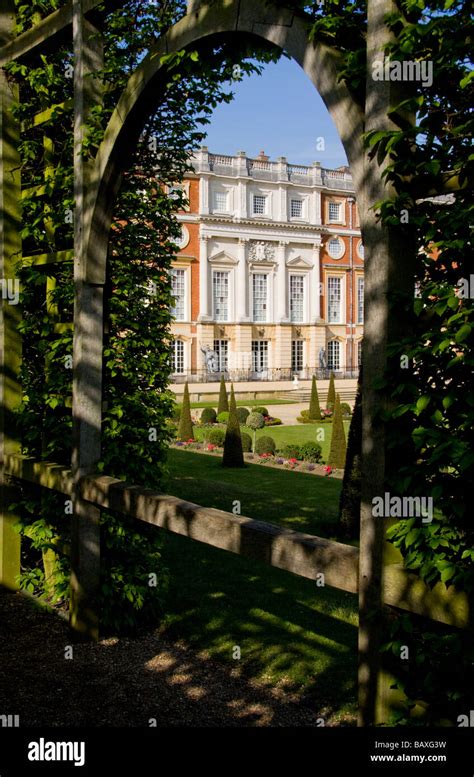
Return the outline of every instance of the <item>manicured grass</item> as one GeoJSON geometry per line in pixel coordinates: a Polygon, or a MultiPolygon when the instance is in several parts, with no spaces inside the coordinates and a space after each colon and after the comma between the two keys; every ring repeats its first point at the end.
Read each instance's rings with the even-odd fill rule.
{"type": "MultiPolygon", "coordinates": [[[[256,678],[270,687],[280,686],[304,696],[305,703],[328,723],[354,723],[356,702],[357,597],[329,588],[318,588],[314,582],[187,539],[164,533],[163,559],[171,572],[171,588],[163,630],[171,639],[183,639],[234,669],[240,669],[248,678],[256,678]],[[241,660],[233,660],[233,646],[240,646],[241,660]]],[[[187,458],[214,461],[211,457],[176,452],[187,458]]]]}
{"type": "Polygon", "coordinates": [[[188,451],[170,448],[168,460],[169,477],[163,488],[167,493],[204,506],[231,511],[235,500],[239,500],[241,504],[241,514],[255,519],[273,523],[297,530],[337,539],[339,498],[342,480],[327,478],[250,463],[244,469],[228,469],[221,466],[221,458],[188,451]]]}
{"type": "MultiPolygon", "coordinates": [[[[332,423],[324,423],[318,426],[311,424],[300,424],[292,426],[288,425],[269,427],[263,429],[257,430],[257,438],[263,436],[269,436],[273,438],[278,448],[282,448],[285,444],[302,444],[308,441],[317,442],[321,445],[322,453],[322,461],[326,463],[329,453],[330,443],[332,431],[332,423]],[[318,429],[323,431],[318,438],[318,429]]],[[[195,425],[194,430],[195,439],[199,440],[203,440],[205,430],[195,425]]],[[[350,422],[346,421],[344,425],[347,439],[350,422]]],[[[243,426],[242,431],[248,432],[252,438],[253,431],[243,426]]]]}

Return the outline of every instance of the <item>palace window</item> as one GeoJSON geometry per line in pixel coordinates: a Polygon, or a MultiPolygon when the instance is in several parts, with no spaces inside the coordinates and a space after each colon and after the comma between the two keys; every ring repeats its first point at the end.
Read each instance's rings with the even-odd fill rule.
{"type": "Polygon", "coordinates": [[[228,368],[228,340],[219,339],[214,341],[214,350],[217,354],[218,358],[218,372],[226,372],[228,368]]]}
{"type": "Polygon", "coordinates": [[[267,197],[264,195],[253,195],[253,215],[265,215],[267,211],[267,197]]]}
{"type": "Polygon", "coordinates": [[[338,202],[329,202],[328,210],[329,218],[329,222],[341,222],[341,212],[342,204],[338,202]]]}
{"type": "Polygon", "coordinates": [[[328,342],[327,347],[327,364],[328,370],[333,371],[340,371],[340,344],[338,340],[333,340],[328,342]]]}
{"type": "Polygon", "coordinates": [[[229,271],[214,271],[213,276],[213,316],[215,321],[228,321],[229,315],[229,271]]]}
{"type": "Polygon", "coordinates": [[[174,304],[171,309],[171,314],[176,321],[185,321],[185,270],[173,268],[172,271],[172,277],[171,281],[172,285],[172,295],[174,298],[174,304]]]}
{"type": "Polygon", "coordinates": [[[292,356],[291,360],[292,368],[292,372],[299,372],[303,370],[303,340],[292,340],[292,356]]]}
{"type": "Polygon", "coordinates": [[[300,199],[291,199],[290,204],[290,218],[302,218],[303,214],[303,201],[300,199]]]}
{"type": "Polygon", "coordinates": [[[300,275],[290,275],[290,320],[294,323],[301,323],[304,319],[304,276],[300,275]]]}
{"type": "Polygon", "coordinates": [[[184,342],[180,340],[174,340],[172,346],[171,360],[172,366],[172,374],[184,374],[184,342]]]}
{"type": "Polygon", "coordinates": [[[362,364],[362,340],[359,340],[357,344],[357,361],[359,368],[362,364]]]}
{"type": "Polygon", "coordinates": [[[267,282],[268,274],[254,273],[252,277],[253,312],[253,321],[263,323],[267,321],[267,282]]]}
{"type": "Polygon", "coordinates": [[[328,241],[327,248],[329,254],[332,258],[337,259],[343,255],[344,251],[344,246],[342,242],[336,237],[332,238],[328,241]]]}
{"type": "Polygon", "coordinates": [[[268,340],[254,340],[252,343],[252,368],[253,372],[258,373],[265,372],[268,368],[268,340]]]}
{"type": "Polygon", "coordinates": [[[214,194],[214,212],[220,212],[225,213],[228,209],[227,204],[228,200],[228,196],[227,192],[221,191],[215,191],[214,194]]]}
{"type": "Polygon", "coordinates": [[[357,323],[362,324],[364,320],[364,278],[359,277],[357,281],[357,323]]]}
{"type": "Polygon", "coordinates": [[[341,277],[328,277],[328,323],[341,323],[342,319],[342,298],[341,294],[342,290],[342,281],[341,277]]]}

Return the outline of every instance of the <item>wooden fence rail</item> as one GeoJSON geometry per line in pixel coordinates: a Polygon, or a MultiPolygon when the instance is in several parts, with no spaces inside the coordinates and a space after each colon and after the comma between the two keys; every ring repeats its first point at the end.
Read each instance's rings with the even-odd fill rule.
{"type": "MultiPolygon", "coordinates": [[[[84,477],[80,484],[81,499],[99,508],[123,514],[196,541],[260,561],[308,579],[317,580],[320,573],[324,573],[324,581],[328,586],[352,593],[357,593],[359,552],[356,547],[295,531],[212,508],[205,507],[141,487],[131,485],[107,476],[84,477]]],[[[432,591],[415,575],[405,570],[401,564],[392,564],[385,567],[384,584],[384,599],[387,604],[460,628],[468,627],[470,623],[469,601],[465,594],[439,584],[432,591]]],[[[5,473],[11,477],[56,491],[70,498],[73,490],[72,474],[66,467],[48,462],[39,462],[29,457],[10,455],[5,458],[5,473]]]]}

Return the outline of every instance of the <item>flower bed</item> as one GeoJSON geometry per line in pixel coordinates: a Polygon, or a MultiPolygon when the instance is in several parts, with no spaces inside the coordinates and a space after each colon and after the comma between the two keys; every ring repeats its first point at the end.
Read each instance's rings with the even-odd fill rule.
{"type": "MultiPolygon", "coordinates": [[[[343,478],[343,470],[331,468],[330,466],[324,464],[307,462],[293,458],[286,459],[280,456],[276,456],[266,453],[262,454],[244,453],[244,460],[254,464],[258,464],[283,469],[296,471],[326,477],[331,477],[339,479],[343,478]]],[[[222,447],[217,446],[210,443],[202,443],[192,440],[185,442],[175,442],[170,445],[173,447],[187,449],[204,454],[222,457],[222,447]]]]}

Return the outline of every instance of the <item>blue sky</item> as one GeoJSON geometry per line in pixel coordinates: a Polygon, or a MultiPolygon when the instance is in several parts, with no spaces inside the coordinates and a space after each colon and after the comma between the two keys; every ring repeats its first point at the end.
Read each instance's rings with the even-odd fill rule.
{"type": "Polygon", "coordinates": [[[245,150],[250,157],[256,156],[263,149],[273,160],[280,156],[286,156],[290,163],[309,164],[318,159],[323,167],[336,167],[347,163],[345,153],[333,123],[321,98],[307,76],[295,61],[282,57],[279,62],[267,64],[262,75],[247,77],[233,85],[234,99],[231,103],[217,108],[208,127],[208,136],[205,142],[212,153],[234,154],[239,150],[245,150]],[[317,138],[324,138],[324,150],[317,149],[317,138]]]}

